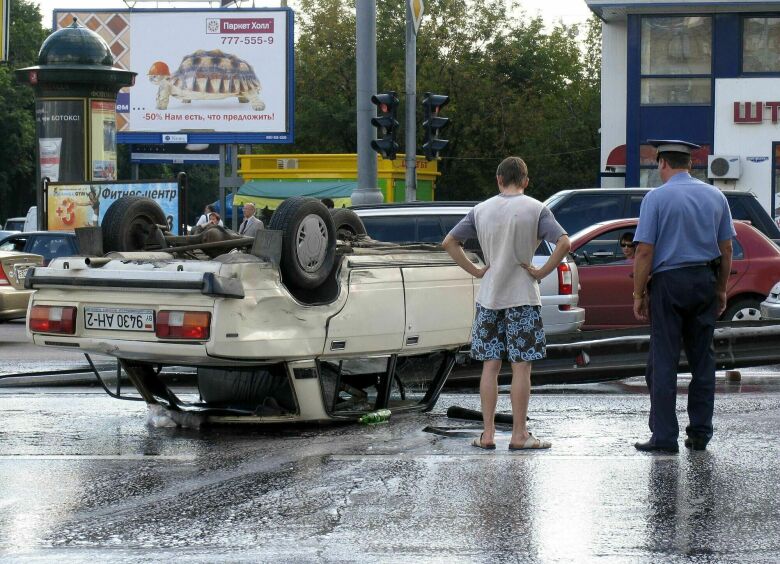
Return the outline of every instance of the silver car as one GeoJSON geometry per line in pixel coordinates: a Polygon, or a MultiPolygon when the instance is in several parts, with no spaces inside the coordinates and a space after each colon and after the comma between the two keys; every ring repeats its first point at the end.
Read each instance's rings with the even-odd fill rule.
{"type": "Polygon", "coordinates": [[[780,282],[778,282],[772,288],[766,300],[761,303],[760,306],[761,319],[780,320],[780,282]]]}
{"type": "MultiPolygon", "coordinates": [[[[361,218],[370,237],[377,240],[398,243],[441,243],[444,237],[478,202],[413,202],[400,204],[381,204],[366,206],[356,206],[352,208],[361,218]]],[[[578,330],[584,322],[585,309],[578,307],[579,280],[577,266],[568,257],[556,270],[541,281],[540,286],[542,305],[541,311],[545,330],[548,334],[570,333],[578,330]]],[[[544,241],[539,245],[532,263],[537,266],[543,265],[551,254],[554,246],[544,241]]],[[[477,240],[466,241],[465,248],[481,255],[477,240]]]]}

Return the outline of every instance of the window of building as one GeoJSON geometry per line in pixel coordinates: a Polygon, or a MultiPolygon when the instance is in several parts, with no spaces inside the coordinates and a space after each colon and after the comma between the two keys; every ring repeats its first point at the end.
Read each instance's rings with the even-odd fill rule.
{"type": "Polygon", "coordinates": [[[748,17],[743,19],[742,58],[742,72],[776,73],[780,72],[780,17],[748,17]]]}
{"type": "Polygon", "coordinates": [[[712,47],[712,21],[711,17],[682,16],[680,17],[646,17],[642,19],[641,34],[641,104],[646,105],[709,105],[711,101],[712,47]]]}
{"type": "MultiPolygon", "coordinates": [[[[652,188],[657,187],[663,184],[658,171],[656,158],[657,152],[656,148],[650,145],[640,145],[640,176],[639,187],[646,188],[652,188]]],[[[707,163],[710,152],[710,145],[702,145],[700,149],[692,151],[692,167],[690,175],[704,182],[711,183],[707,177],[707,163]]]]}

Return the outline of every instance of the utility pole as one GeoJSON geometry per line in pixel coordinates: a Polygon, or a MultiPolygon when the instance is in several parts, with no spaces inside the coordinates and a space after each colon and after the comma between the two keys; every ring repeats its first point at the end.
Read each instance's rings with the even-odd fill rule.
{"type": "Polygon", "coordinates": [[[358,165],[357,186],[352,195],[352,204],[371,204],[383,202],[383,196],[378,187],[377,178],[377,157],[371,145],[374,135],[371,119],[377,116],[371,97],[376,93],[377,81],[376,52],[376,0],[356,0],[356,43],[357,89],[357,143],[358,165]]]}
{"type": "Polygon", "coordinates": [[[411,0],[406,1],[406,42],[405,65],[406,96],[405,100],[406,108],[405,133],[406,137],[405,144],[405,201],[409,202],[417,199],[416,192],[417,177],[416,172],[416,32],[411,0]]]}

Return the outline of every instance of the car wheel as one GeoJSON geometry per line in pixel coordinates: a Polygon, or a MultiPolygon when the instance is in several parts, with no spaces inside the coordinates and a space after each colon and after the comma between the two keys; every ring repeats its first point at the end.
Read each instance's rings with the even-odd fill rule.
{"type": "Polygon", "coordinates": [[[729,305],[721,317],[721,321],[760,321],[760,303],[758,299],[750,298],[745,298],[736,301],[729,305]]]}
{"type": "Polygon", "coordinates": [[[157,225],[166,225],[166,216],[160,206],[153,200],[149,198],[134,196],[126,196],[117,200],[108,208],[101,224],[104,252],[142,251],[153,234],[158,230],[157,225]]]}
{"type": "Polygon", "coordinates": [[[338,239],[350,239],[358,236],[367,234],[366,229],[360,217],[352,210],[344,208],[330,210],[334,223],[338,239]]]}
{"type": "Polygon", "coordinates": [[[291,197],[283,201],[273,215],[269,224],[269,229],[283,231],[282,254],[280,265],[285,284],[304,289],[314,289],[321,285],[327,278],[333,268],[335,260],[336,232],[333,220],[327,208],[317,198],[303,197],[291,197]]]}

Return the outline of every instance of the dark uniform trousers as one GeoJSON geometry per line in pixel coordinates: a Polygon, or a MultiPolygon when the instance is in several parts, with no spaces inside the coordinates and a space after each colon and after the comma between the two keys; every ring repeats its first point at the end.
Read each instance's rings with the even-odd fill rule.
{"type": "Polygon", "coordinates": [[[715,359],[713,341],[717,302],[716,293],[716,277],[711,267],[705,265],[674,269],[653,274],[650,284],[651,343],[646,379],[651,399],[649,424],[652,435],[651,443],[662,446],[677,445],[679,430],[676,412],[677,376],[681,344],[684,348],[692,375],[688,395],[689,435],[708,440],[712,437],[712,420],[714,408],[715,374],[715,359]]]}

